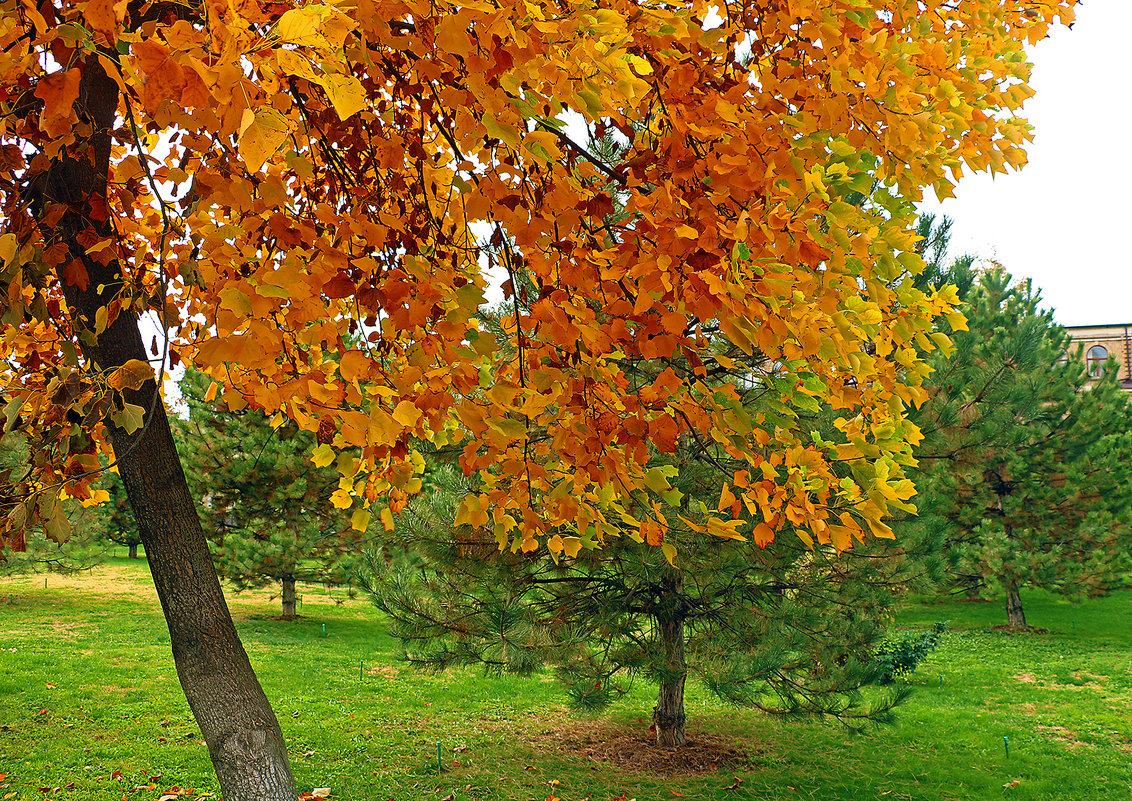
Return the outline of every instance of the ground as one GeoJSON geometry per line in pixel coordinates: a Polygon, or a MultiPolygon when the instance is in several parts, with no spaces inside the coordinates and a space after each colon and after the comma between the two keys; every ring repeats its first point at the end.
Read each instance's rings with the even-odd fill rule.
{"type": "MultiPolygon", "coordinates": [[[[715,702],[695,683],[688,690],[689,727],[694,745],[676,761],[648,741],[652,688],[642,680],[603,718],[581,718],[568,712],[553,677],[492,677],[474,669],[425,674],[402,664],[378,614],[364,599],[348,599],[344,591],[305,586],[300,620],[276,621],[278,602],[267,589],[228,596],[242,637],[284,728],[299,789],[331,788],[331,797],[356,801],[544,801],[702,799],[861,801],[865,799],[1072,801],[1128,797],[1132,784],[1132,591],[1076,606],[1039,592],[1026,596],[1028,617],[1045,635],[992,632],[1005,616],[999,604],[917,603],[902,609],[896,624],[918,630],[948,619],[951,631],[910,682],[915,691],[894,725],[854,735],[836,725],[810,721],[789,723],[715,702]]],[[[173,672],[168,638],[145,567],[121,558],[81,576],[0,578],[0,801],[120,801],[155,801],[172,791],[214,801],[218,795],[206,753],[173,672]]]]}

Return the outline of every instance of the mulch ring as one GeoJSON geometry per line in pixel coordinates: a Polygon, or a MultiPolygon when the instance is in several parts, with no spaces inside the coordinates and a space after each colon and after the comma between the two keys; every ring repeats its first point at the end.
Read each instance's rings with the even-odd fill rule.
{"type": "Polygon", "coordinates": [[[990,630],[1002,632],[1009,634],[1022,634],[1045,635],[1049,633],[1049,629],[1045,628],[1028,625],[1023,627],[1014,627],[1007,625],[996,625],[990,627],[990,630]]]}
{"type": "Polygon", "coordinates": [[[698,731],[688,732],[688,743],[682,747],[664,747],[656,745],[655,736],[645,725],[629,728],[604,721],[572,721],[567,728],[534,735],[529,741],[531,746],[542,752],[559,753],[585,757],[596,763],[604,763],[624,773],[648,773],[669,776],[693,775],[753,766],[759,751],[749,752],[724,736],[698,731]]]}

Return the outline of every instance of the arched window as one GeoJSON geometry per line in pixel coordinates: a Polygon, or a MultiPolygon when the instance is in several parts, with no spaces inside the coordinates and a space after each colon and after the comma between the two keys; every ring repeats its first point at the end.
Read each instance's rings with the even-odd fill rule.
{"type": "Polygon", "coordinates": [[[1108,358],[1109,354],[1106,348],[1100,345],[1094,345],[1087,350],[1086,357],[1086,361],[1089,378],[1099,378],[1101,374],[1103,367],[1108,358]]]}

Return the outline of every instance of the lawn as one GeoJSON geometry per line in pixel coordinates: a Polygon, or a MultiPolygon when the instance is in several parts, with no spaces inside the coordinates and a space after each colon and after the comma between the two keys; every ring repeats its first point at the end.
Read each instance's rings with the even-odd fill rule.
{"type": "MultiPolygon", "coordinates": [[[[475,669],[430,675],[401,666],[379,615],[369,604],[336,590],[308,587],[297,623],[275,621],[278,601],[262,591],[229,596],[240,632],[288,738],[292,765],[301,792],[328,786],[334,799],[451,801],[666,799],[1030,799],[1043,801],[1127,798],[1132,790],[1132,591],[1077,605],[1035,592],[1026,594],[1028,620],[1048,633],[1015,635],[989,630],[1005,616],[1000,604],[937,603],[908,605],[896,625],[914,629],[949,619],[951,632],[910,682],[916,689],[894,725],[853,735],[834,723],[786,722],[719,704],[691,686],[688,702],[691,736],[719,751],[719,764],[705,772],[665,774],[602,760],[605,742],[647,737],[650,688],[639,685],[605,718],[572,717],[550,678],[487,677],[475,669]]],[[[0,801],[43,799],[154,801],[169,791],[207,799],[218,794],[208,757],[175,677],[164,624],[144,563],[116,560],[74,577],[44,576],[0,578],[0,801]]]]}

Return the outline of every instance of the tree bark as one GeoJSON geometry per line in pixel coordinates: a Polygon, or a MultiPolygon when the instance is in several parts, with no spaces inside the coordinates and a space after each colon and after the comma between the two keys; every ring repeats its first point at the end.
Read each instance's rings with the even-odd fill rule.
{"type": "Polygon", "coordinates": [[[138,555],[137,551],[138,543],[134,542],[130,542],[128,545],[128,559],[137,559],[138,555]]]}
{"type": "Polygon", "coordinates": [[[1006,593],[1006,607],[1008,618],[1008,624],[1010,628],[1025,628],[1027,624],[1026,621],[1022,601],[1017,582],[1013,580],[1007,584],[1006,593]]]}
{"type": "MultiPolygon", "coordinates": [[[[119,470],[134,513],[169,631],[178,677],[205,740],[226,801],[295,801],[296,794],[281,729],[240,641],[215,572],[204,534],[173,442],[165,410],[153,379],[137,390],[126,390],[124,399],[145,409],[144,425],[132,433],[107,421],[119,470]]],[[[86,288],[67,283],[64,273],[67,258],[55,266],[75,326],[92,332],[97,311],[111,303],[124,279],[117,261],[102,265],[86,254],[79,235],[92,229],[101,240],[114,234],[105,212],[110,148],[110,132],[118,107],[118,87],[92,54],[84,63],[76,112],[93,127],[93,133],[61,156],[29,181],[28,195],[46,241],[67,243],[71,259],[81,259],[89,280],[86,288]],[[49,209],[61,203],[67,210],[52,227],[42,222],[49,209]]],[[[86,360],[104,371],[147,356],[133,309],[123,309],[104,331],[82,345],[86,360]]]]}
{"type": "MultiPolygon", "coordinates": [[[[686,719],[684,705],[684,691],[687,673],[684,646],[684,616],[680,608],[672,608],[673,604],[667,601],[657,615],[657,624],[662,650],[662,662],[659,672],[661,679],[658,692],[658,699],[653,714],[657,746],[686,746],[686,719]]],[[[679,585],[676,579],[672,595],[679,596],[679,585]]]]}
{"type": "Polygon", "coordinates": [[[295,578],[291,575],[284,575],[282,578],[282,616],[284,620],[293,620],[296,616],[296,585],[295,578]]]}
{"type": "Polygon", "coordinates": [[[970,577],[960,581],[964,587],[964,596],[966,601],[975,602],[981,600],[980,589],[980,580],[976,577],[970,577]]]}

